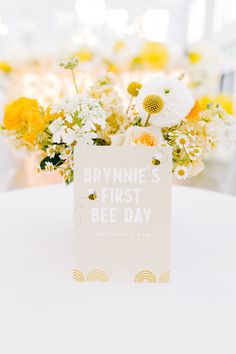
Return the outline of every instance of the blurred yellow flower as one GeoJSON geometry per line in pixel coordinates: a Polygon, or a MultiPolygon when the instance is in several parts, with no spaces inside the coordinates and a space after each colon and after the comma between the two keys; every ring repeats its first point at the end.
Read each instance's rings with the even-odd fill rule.
{"type": "Polygon", "coordinates": [[[150,41],[146,42],[141,50],[140,56],[141,60],[144,64],[145,65],[151,69],[163,69],[167,66],[169,57],[168,50],[166,46],[164,44],[156,42],[148,42],[150,41]]]}
{"type": "Polygon", "coordinates": [[[12,70],[12,68],[10,64],[5,61],[0,61],[0,73],[1,71],[5,73],[10,73],[12,70]]]}
{"type": "Polygon", "coordinates": [[[223,94],[221,94],[215,97],[204,96],[200,98],[200,101],[202,109],[203,110],[207,109],[207,106],[210,104],[216,105],[219,104],[228,114],[233,115],[234,113],[234,103],[231,97],[223,94]]]}
{"type": "Polygon", "coordinates": [[[217,96],[216,95],[214,102],[216,104],[218,104],[222,106],[222,107],[228,114],[233,115],[234,113],[234,103],[231,97],[229,96],[223,95],[225,94],[221,94],[217,96]]]}
{"type": "Polygon", "coordinates": [[[113,48],[114,52],[117,53],[126,48],[126,43],[122,40],[118,40],[114,43],[113,48]]]}
{"type": "Polygon", "coordinates": [[[93,58],[93,53],[90,49],[83,47],[79,49],[75,54],[75,56],[79,57],[80,61],[82,62],[91,61],[93,58]]]}
{"type": "Polygon", "coordinates": [[[37,100],[22,97],[7,105],[5,109],[3,121],[4,127],[9,130],[15,130],[22,134],[22,138],[26,141],[31,142],[35,142],[36,134],[42,132],[45,128],[46,124],[44,116],[43,108],[39,105],[37,100]]]}
{"type": "Polygon", "coordinates": [[[188,57],[189,61],[193,64],[197,63],[202,59],[202,55],[198,52],[188,52],[188,57]]]}

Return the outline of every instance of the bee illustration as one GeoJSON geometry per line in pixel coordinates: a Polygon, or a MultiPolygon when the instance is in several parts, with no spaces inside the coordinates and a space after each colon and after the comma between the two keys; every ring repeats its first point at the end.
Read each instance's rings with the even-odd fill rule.
{"type": "Polygon", "coordinates": [[[92,190],[89,191],[88,199],[91,200],[96,200],[97,199],[97,195],[96,191],[92,191],[94,190],[90,191],[92,190]]]}
{"type": "Polygon", "coordinates": [[[159,165],[160,165],[161,161],[160,163],[160,160],[154,157],[152,160],[152,164],[156,166],[159,165]]]}

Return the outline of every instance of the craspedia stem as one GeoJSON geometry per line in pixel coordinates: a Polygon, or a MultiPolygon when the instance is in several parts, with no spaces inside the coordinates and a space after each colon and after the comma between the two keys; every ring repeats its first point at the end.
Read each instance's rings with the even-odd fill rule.
{"type": "Polygon", "coordinates": [[[149,122],[150,116],[151,118],[151,114],[148,114],[148,115],[147,119],[145,123],[145,127],[147,127],[149,122]]]}

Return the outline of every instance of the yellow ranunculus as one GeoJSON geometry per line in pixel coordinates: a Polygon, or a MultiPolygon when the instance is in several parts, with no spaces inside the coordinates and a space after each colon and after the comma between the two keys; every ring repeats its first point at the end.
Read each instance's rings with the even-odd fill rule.
{"type": "Polygon", "coordinates": [[[140,54],[141,61],[148,67],[152,69],[164,69],[167,65],[169,57],[168,50],[166,46],[164,44],[156,42],[146,42],[143,47],[140,54]]]}
{"type": "Polygon", "coordinates": [[[46,120],[45,120],[43,108],[38,104],[37,100],[22,97],[12,102],[6,106],[3,120],[3,124],[6,129],[10,130],[14,130],[22,134],[22,137],[25,141],[32,142],[36,139],[36,135],[44,130],[46,125],[46,120]]]}
{"type": "Polygon", "coordinates": [[[10,73],[12,70],[12,68],[10,64],[4,61],[0,61],[0,73],[1,71],[5,73],[10,73]]]}

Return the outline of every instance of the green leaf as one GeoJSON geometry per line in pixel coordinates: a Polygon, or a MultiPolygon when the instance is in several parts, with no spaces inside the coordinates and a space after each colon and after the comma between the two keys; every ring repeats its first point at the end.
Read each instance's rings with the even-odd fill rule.
{"type": "Polygon", "coordinates": [[[94,145],[101,146],[105,146],[109,144],[103,139],[99,138],[95,138],[91,140],[95,141],[94,142],[94,145]]]}
{"type": "Polygon", "coordinates": [[[40,166],[41,170],[45,170],[46,162],[50,162],[55,166],[57,167],[63,164],[64,160],[61,160],[59,156],[60,156],[59,154],[55,154],[54,158],[51,158],[47,156],[47,157],[43,159],[40,163],[40,166]]]}

